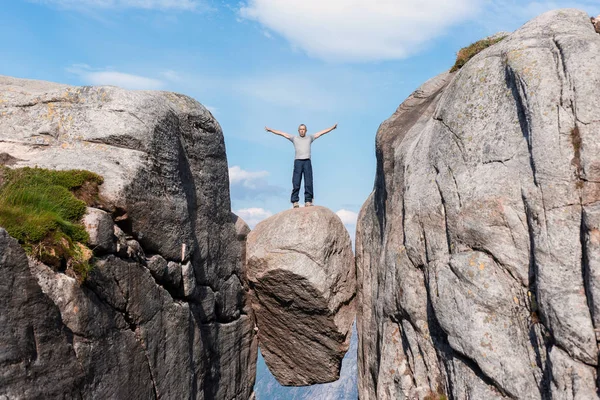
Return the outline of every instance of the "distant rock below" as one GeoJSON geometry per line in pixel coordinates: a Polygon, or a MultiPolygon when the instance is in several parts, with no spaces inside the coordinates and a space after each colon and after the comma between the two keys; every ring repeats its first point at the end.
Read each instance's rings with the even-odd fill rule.
{"type": "Polygon", "coordinates": [[[342,359],[348,349],[352,325],[355,315],[355,306],[354,302],[356,287],[354,259],[349,235],[339,217],[325,207],[310,207],[285,211],[271,217],[257,225],[247,238],[247,268],[253,306],[259,330],[259,345],[266,363],[277,380],[283,385],[298,386],[330,382],[338,379],[342,359]]]}

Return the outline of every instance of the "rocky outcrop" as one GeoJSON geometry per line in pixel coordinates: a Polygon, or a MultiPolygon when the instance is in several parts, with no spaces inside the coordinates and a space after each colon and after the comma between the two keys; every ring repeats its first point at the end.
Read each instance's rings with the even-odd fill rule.
{"type": "Polygon", "coordinates": [[[246,241],[247,237],[251,230],[245,221],[240,217],[233,213],[231,213],[232,221],[235,227],[236,237],[240,245],[241,249],[242,271],[241,276],[245,279],[247,278],[247,274],[246,269],[247,269],[246,248],[246,241]]]}
{"type": "Polygon", "coordinates": [[[84,372],[77,360],[73,346],[73,335],[64,325],[61,320],[61,315],[57,307],[42,291],[35,278],[29,270],[27,256],[17,241],[9,236],[5,230],[0,228],[0,313],[0,398],[81,398],[81,388],[84,378],[84,372]]]}
{"type": "MultiPolygon", "coordinates": [[[[63,322],[54,329],[64,331],[75,362],[65,359],[64,365],[76,364],[71,374],[75,391],[85,398],[185,398],[246,399],[252,395],[256,357],[256,340],[242,282],[241,248],[231,219],[226,156],[221,129],[210,113],[199,103],[185,96],[166,92],[128,91],[113,87],[76,87],[0,76],[0,150],[14,167],[35,166],[53,169],[86,169],[104,176],[96,209],[89,209],[85,220],[97,259],[88,280],[82,285],[63,274],[31,260],[30,268],[44,295],[44,301],[63,322]]],[[[17,397],[30,398],[24,386],[41,384],[52,376],[32,378],[26,374],[10,383],[11,388],[22,388],[17,397]]],[[[11,302],[27,302],[22,290],[13,290],[11,302]]],[[[63,364],[52,360],[43,366],[49,370],[63,364]]],[[[38,322],[25,318],[23,324],[33,327],[38,322]]],[[[34,329],[36,336],[50,334],[34,329]]]]}
{"type": "Polygon", "coordinates": [[[596,333],[600,326],[598,297],[598,209],[600,202],[600,101],[596,89],[600,84],[600,41],[586,13],[575,10],[562,10],[545,13],[473,58],[458,73],[441,75],[429,81],[409,97],[377,132],[377,172],[375,188],[359,214],[356,249],[358,290],[359,394],[362,399],[414,398],[499,399],[547,399],[597,398],[598,347],[596,333]]]}
{"type": "Polygon", "coordinates": [[[247,238],[247,263],[252,305],[257,322],[260,349],[268,367],[281,385],[297,386],[328,382],[338,379],[342,359],[349,347],[352,324],[355,316],[355,275],[353,254],[349,235],[338,216],[324,207],[308,207],[281,212],[259,223],[247,238]]]}
{"type": "MultiPolygon", "coordinates": [[[[6,153],[18,160],[13,167],[34,166],[52,169],[84,169],[103,175],[105,182],[101,188],[104,205],[119,216],[121,226],[132,225],[125,230],[133,232],[147,252],[160,254],[167,258],[180,261],[182,245],[186,246],[184,259],[196,254],[207,257],[208,237],[219,238],[213,242],[227,243],[234,229],[230,225],[229,194],[224,143],[221,130],[217,122],[203,106],[189,97],[169,92],[129,91],[113,87],[76,87],[0,76],[0,153],[6,153]]],[[[229,276],[235,263],[230,261],[224,275],[229,276]]]]}
{"type": "Polygon", "coordinates": [[[92,207],[88,207],[85,215],[82,221],[89,236],[88,244],[93,250],[97,254],[111,253],[116,251],[116,244],[114,232],[114,223],[110,214],[102,210],[92,207]]]}

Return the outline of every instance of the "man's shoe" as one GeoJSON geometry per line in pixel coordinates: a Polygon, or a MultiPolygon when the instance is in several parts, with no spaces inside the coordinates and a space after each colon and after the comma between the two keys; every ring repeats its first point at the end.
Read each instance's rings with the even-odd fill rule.
{"type": "Polygon", "coordinates": [[[299,208],[299,204],[300,203],[297,202],[293,203],[293,208],[299,208]]]}
{"type": "Polygon", "coordinates": [[[313,205],[312,202],[306,202],[305,205],[305,207],[309,207],[313,205]]]}

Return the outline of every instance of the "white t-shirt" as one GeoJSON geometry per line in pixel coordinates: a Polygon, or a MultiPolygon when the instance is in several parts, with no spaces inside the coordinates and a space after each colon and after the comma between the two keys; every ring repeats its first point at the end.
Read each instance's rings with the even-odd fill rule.
{"type": "Polygon", "coordinates": [[[288,139],[294,144],[295,150],[295,159],[310,159],[311,155],[311,144],[315,139],[315,135],[306,135],[303,137],[297,135],[292,137],[288,139]]]}

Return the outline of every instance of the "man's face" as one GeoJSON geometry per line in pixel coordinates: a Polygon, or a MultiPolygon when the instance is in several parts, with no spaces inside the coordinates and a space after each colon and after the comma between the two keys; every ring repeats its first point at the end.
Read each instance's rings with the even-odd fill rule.
{"type": "Polygon", "coordinates": [[[303,137],[307,134],[306,133],[307,130],[305,126],[301,125],[298,129],[299,134],[302,138],[303,137]]]}

